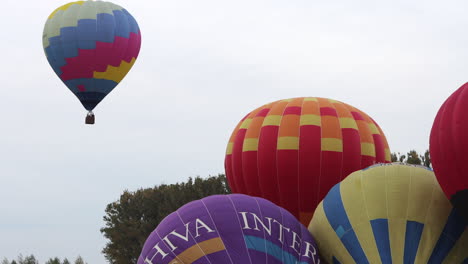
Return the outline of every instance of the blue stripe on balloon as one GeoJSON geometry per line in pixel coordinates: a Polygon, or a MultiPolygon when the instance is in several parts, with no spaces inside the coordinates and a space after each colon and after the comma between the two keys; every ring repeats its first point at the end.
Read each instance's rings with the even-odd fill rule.
{"type": "Polygon", "coordinates": [[[356,263],[369,263],[365,254],[350,223],[343,204],[340,192],[340,184],[336,184],[329,192],[325,198],[323,202],[323,207],[327,218],[330,224],[340,238],[343,244],[356,263]],[[343,234],[342,230],[346,231],[343,234]]]}
{"type": "MultiPolygon", "coordinates": [[[[466,224],[454,208],[450,214],[442,232],[442,233],[433,250],[430,258],[428,264],[442,263],[454,245],[461,236],[466,228],[466,224]]],[[[466,258],[464,264],[468,262],[466,258]]]]}
{"type": "Polygon", "coordinates": [[[419,245],[422,233],[424,226],[424,224],[418,222],[412,221],[407,221],[406,228],[405,238],[404,255],[404,263],[414,263],[416,255],[419,245]]]}
{"type": "Polygon", "coordinates": [[[53,69],[56,73],[59,76],[62,72],[60,68],[66,64],[66,61],[64,57],[63,51],[61,47],[61,43],[60,36],[56,36],[56,37],[49,38],[49,42],[50,44],[45,50],[45,52],[50,63],[53,69]]]}
{"type": "Polygon", "coordinates": [[[100,42],[105,42],[110,43],[114,42],[115,34],[115,25],[116,27],[114,16],[110,14],[106,13],[99,13],[101,14],[97,14],[97,36],[96,40],[100,42]]]}
{"type": "Polygon", "coordinates": [[[79,21],[78,19],[77,34],[78,48],[81,49],[95,49],[96,47],[97,33],[97,21],[94,19],[80,19],[79,21]]]}
{"type": "Polygon", "coordinates": [[[78,56],[77,37],[77,28],[75,27],[65,27],[60,29],[61,45],[63,49],[63,52],[64,58],[69,58],[78,56]]]}
{"type": "Polygon", "coordinates": [[[121,10],[114,10],[113,12],[115,20],[116,28],[115,35],[120,37],[129,38],[130,32],[130,27],[129,23],[128,18],[125,13],[121,10]]]}
{"type": "Polygon", "coordinates": [[[293,255],[286,251],[282,251],[284,250],[270,241],[258,237],[246,235],[244,237],[248,249],[250,249],[265,253],[271,256],[285,264],[307,264],[307,262],[299,262],[297,258],[293,255]]]}
{"type": "Polygon", "coordinates": [[[139,32],[139,28],[137,23],[135,19],[127,10],[124,9],[122,10],[127,17],[129,25],[130,25],[130,32],[137,33],[139,32]]]}
{"type": "Polygon", "coordinates": [[[342,237],[345,233],[345,232],[342,226],[338,226],[338,227],[335,231],[338,237],[341,239],[342,237]]]}
{"type": "Polygon", "coordinates": [[[391,264],[392,262],[390,245],[389,230],[388,223],[388,219],[375,219],[370,221],[372,228],[374,236],[379,253],[382,264],[391,264]]]}

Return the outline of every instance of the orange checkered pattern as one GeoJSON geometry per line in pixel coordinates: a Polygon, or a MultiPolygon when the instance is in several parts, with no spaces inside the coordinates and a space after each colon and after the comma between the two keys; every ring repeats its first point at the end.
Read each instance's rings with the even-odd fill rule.
{"type": "Polygon", "coordinates": [[[277,101],[258,108],[246,115],[235,128],[229,140],[225,160],[226,177],[233,192],[266,198],[288,210],[297,217],[307,226],[317,205],[334,185],[351,173],[377,163],[390,162],[390,152],[387,141],[381,129],[375,121],[366,114],[353,106],[331,99],[312,97],[302,97],[277,101]]]}

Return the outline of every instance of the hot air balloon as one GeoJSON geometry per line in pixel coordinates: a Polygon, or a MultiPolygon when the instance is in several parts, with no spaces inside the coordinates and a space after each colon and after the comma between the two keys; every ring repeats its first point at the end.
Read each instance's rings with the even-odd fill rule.
{"type": "Polygon", "coordinates": [[[265,198],[288,210],[304,224],[308,225],[316,207],[332,186],[352,172],[380,162],[390,162],[390,153],[386,139],[380,127],[365,113],[347,104],[331,99],[311,97],[305,97],[276,101],[255,109],[242,119],[234,130],[229,140],[225,160],[225,171],[231,191],[265,198]]]}
{"type": "Polygon", "coordinates": [[[139,53],[141,41],[141,35],[137,22],[127,10],[110,2],[88,0],[72,2],[57,8],[47,19],[43,33],[43,47],[47,58],[54,71],[64,83],[76,96],[88,112],[86,124],[94,124],[94,115],[92,111],[116,86],[125,76],[133,65],[139,53]]]}
{"type": "Polygon", "coordinates": [[[340,183],[334,186],[317,208],[308,228],[316,239],[322,259],[329,263],[370,263],[374,264],[383,263],[420,263],[441,264],[468,263],[468,234],[465,223],[459,214],[452,207],[438,184],[433,172],[427,167],[393,163],[375,165],[351,174],[340,183]]]}
{"type": "Polygon", "coordinates": [[[296,264],[320,263],[314,241],[305,226],[301,224],[287,211],[264,199],[237,194],[230,195],[214,195],[187,204],[165,218],[150,235],[145,243],[137,264],[162,264],[217,263],[249,264],[278,263],[296,264]]]}
{"type": "Polygon", "coordinates": [[[451,95],[444,103],[439,110],[432,127],[430,138],[430,155],[435,174],[443,190],[454,206],[456,207],[468,222],[468,122],[468,83],[466,83],[451,95]]]}

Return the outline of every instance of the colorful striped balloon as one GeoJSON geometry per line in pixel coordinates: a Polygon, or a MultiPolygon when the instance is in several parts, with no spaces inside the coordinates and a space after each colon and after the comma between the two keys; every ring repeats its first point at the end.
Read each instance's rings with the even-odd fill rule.
{"type": "Polygon", "coordinates": [[[325,98],[306,97],[277,101],[263,106],[254,110],[241,120],[230,137],[225,158],[225,167],[227,179],[233,192],[263,197],[288,210],[299,219],[304,225],[308,225],[314,210],[332,186],[352,172],[379,162],[390,162],[390,153],[386,139],[380,127],[365,113],[345,103],[325,98]]]}
{"type": "Polygon", "coordinates": [[[125,76],[133,65],[139,53],[141,42],[141,34],[136,20],[123,8],[113,3],[101,1],[76,1],[64,5],[56,9],[48,18],[45,25],[43,35],[43,47],[48,60],[54,71],[70,90],[75,94],[86,109],[91,112],[114,88],[125,76]]]}
{"type": "Polygon", "coordinates": [[[191,202],[185,205],[165,218],[146,240],[137,264],[181,264],[185,263],[204,264],[222,264],[226,263],[239,264],[306,264],[310,263],[319,264],[320,262],[314,241],[305,226],[301,224],[287,211],[273,204],[265,199],[236,194],[230,195],[215,195],[191,202]]]}
{"type": "Polygon", "coordinates": [[[468,263],[468,235],[467,226],[460,215],[455,211],[441,189],[433,173],[429,168],[405,164],[394,163],[376,165],[353,173],[341,182],[333,187],[318,207],[309,226],[309,230],[316,239],[322,259],[330,263],[362,264],[367,263],[377,264],[382,263],[420,263],[441,264],[468,263]]]}

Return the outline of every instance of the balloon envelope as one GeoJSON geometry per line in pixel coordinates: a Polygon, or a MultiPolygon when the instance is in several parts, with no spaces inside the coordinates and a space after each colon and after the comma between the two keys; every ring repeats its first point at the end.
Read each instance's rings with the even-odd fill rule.
{"type": "Polygon", "coordinates": [[[308,230],[301,224],[287,211],[262,198],[256,198],[244,195],[235,194],[231,195],[216,195],[192,202],[185,205],[165,218],[151,234],[146,241],[139,259],[138,264],[211,263],[258,264],[267,263],[276,264],[285,263],[296,264],[319,263],[319,259],[315,244],[308,230]]]}
{"type": "Polygon", "coordinates": [[[141,41],[140,31],[137,23],[130,13],[123,8],[110,2],[98,1],[76,1],[64,5],[56,9],[47,19],[43,33],[43,47],[48,60],[54,71],[64,83],[78,98],[85,108],[90,111],[121,81],[133,65],[139,53],[141,41]]]}
{"type": "Polygon", "coordinates": [[[231,135],[227,148],[225,160],[225,170],[231,191],[265,198],[288,210],[299,219],[304,225],[308,225],[316,207],[333,185],[352,172],[380,162],[390,162],[390,151],[384,134],[378,125],[368,115],[354,107],[338,101],[324,98],[304,97],[277,101],[263,106],[254,110],[241,120],[231,135]]]}
{"type": "Polygon", "coordinates": [[[329,263],[434,263],[468,263],[468,234],[465,223],[452,207],[440,188],[432,171],[425,167],[394,163],[385,165],[375,165],[369,168],[355,172],[350,175],[340,183],[334,186],[317,208],[308,228],[316,239],[322,258],[329,263]]]}
{"type": "Polygon", "coordinates": [[[456,91],[446,100],[437,113],[431,132],[430,139],[430,155],[435,174],[439,182],[447,197],[451,200],[453,205],[458,208],[468,222],[468,122],[468,82],[456,91]]]}

